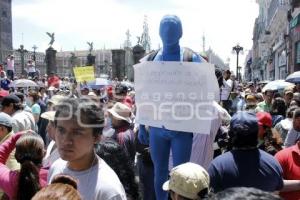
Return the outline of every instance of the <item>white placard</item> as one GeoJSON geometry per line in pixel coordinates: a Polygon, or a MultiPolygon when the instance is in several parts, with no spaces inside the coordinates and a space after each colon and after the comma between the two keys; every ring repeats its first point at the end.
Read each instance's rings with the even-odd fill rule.
{"type": "Polygon", "coordinates": [[[215,73],[214,65],[207,63],[185,62],[150,62],[146,61],[134,66],[135,84],[135,88],[136,94],[135,99],[137,108],[136,119],[137,123],[155,127],[164,127],[170,130],[189,132],[205,133],[209,134],[211,123],[211,119],[217,116],[217,111],[212,104],[213,101],[219,99],[219,89],[215,73]]]}

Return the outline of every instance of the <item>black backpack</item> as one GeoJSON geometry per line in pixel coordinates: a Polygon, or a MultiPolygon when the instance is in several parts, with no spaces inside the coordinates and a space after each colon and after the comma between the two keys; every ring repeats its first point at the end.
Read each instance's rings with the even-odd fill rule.
{"type": "MultiPolygon", "coordinates": [[[[183,61],[188,62],[192,62],[193,60],[193,54],[197,54],[194,51],[189,48],[184,47],[183,60],[183,61]]],[[[148,55],[147,61],[153,61],[155,57],[158,53],[161,50],[159,49],[157,50],[156,50],[152,52],[151,51],[148,55]]]]}

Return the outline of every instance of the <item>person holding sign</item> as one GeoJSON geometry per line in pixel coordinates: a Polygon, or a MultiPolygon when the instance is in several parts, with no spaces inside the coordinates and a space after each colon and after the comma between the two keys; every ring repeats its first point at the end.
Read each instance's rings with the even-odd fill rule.
{"type": "MultiPolygon", "coordinates": [[[[159,128],[150,126],[148,135],[144,125],[140,125],[138,137],[141,143],[150,145],[150,149],[151,157],[154,163],[154,176],[156,199],[163,200],[167,200],[168,196],[167,192],[163,191],[162,186],[164,182],[168,180],[168,166],[170,150],[172,150],[173,158],[173,165],[174,167],[190,160],[193,138],[193,133],[180,131],[168,130],[164,126],[159,128]]],[[[180,48],[179,41],[182,36],[182,27],[180,19],[176,16],[172,15],[166,15],[161,19],[159,32],[163,44],[163,48],[149,55],[147,59],[155,61],[182,61],[205,62],[203,58],[202,58],[191,50],[186,48],[180,48]]]]}

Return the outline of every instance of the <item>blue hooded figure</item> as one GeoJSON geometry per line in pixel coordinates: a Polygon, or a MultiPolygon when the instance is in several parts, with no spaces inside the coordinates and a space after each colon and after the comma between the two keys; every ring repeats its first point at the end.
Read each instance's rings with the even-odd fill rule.
{"type": "MultiPolygon", "coordinates": [[[[155,127],[149,127],[149,135],[147,132],[144,125],[140,125],[138,138],[142,144],[149,144],[151,157],[154,164],[154,179],[156,198],[158,200],[167,200],[168,196],[167,192],[163,191],[162,186],[164,182],[168,180],[168,167],[170,152],[171,148],[174,167],[190,160],[193,138],[193,133],[169,130],[164,127],[159,128],[155,127]]],[[[164,47],[157,53],[153,60],[156,61],[183,61],[183,57],[185,49],[180,47],[179,41],[182,36],[182,25],[180,19],[174,15],[166,15],[161,19],[159,33],[164,47]]],[[[192,57],[192,62],[206,62],[200,56],[194,53],[192,57]]]]}

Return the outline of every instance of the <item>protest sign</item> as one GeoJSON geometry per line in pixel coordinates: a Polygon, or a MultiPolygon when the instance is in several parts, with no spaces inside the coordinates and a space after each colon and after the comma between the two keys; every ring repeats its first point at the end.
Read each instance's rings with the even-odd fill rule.
{"type": "Polygon", "coordinates": [[[92,66],[87,66],[83,67],[74,67],[73,69],[75,77],[77,82],[83,83],[84,81],[88,82],[93,81],[95,80],[94,67],[92,66]]]}
{"type": "Polygon", "coordinates": [[[215,70],[213,65],[209,63],[181,62],[143,62],[134,66],[135,86],[136,95],[135,97],[137,109],[136,120],[137,123],[157,127],[164,127],[170,130],[209,134],[211,122],[212,119],[216,117],[218,112],[213,104],[213,101],[219,99],[219,88],[215,74],[215,70]]]}

